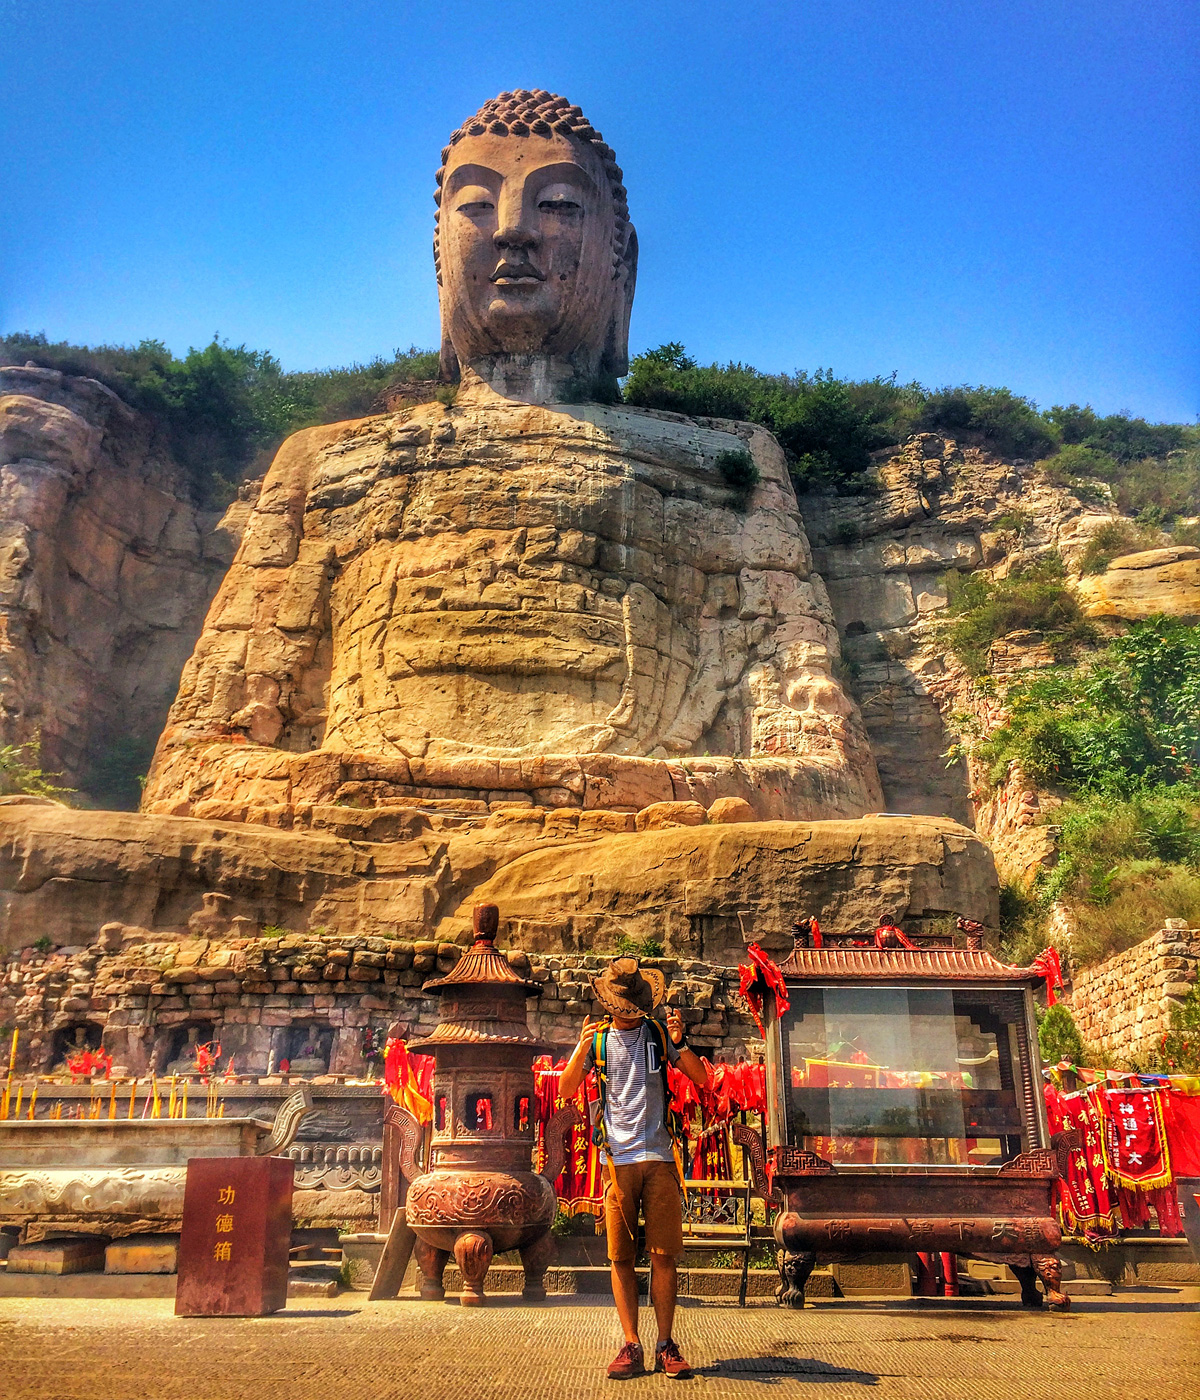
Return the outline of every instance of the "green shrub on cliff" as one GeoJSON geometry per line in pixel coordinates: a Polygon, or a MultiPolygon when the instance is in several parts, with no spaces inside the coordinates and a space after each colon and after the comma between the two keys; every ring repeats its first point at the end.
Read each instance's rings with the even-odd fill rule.
{"type": "Polygon", "coordinates": [[[1103,573],[1114,559],[1121,556],[1153,548],[1163,542],[1162,532],[1154,527],[1123,519],[1104,525],[1091,536],[1078,565],[1083,576],[1103,573]]]}
{"type": "Polygon", "coordinates": [[[1038,1042],[1041,1059],[1045,1064],[1056,1065],[1063,1061],[1075,1065],[1086,1064],[1085,1046],[1069,1007],[1059,1002],[1046,1010],[1039,1020],[1038,1031],[1038,1042]]]}
{"type": "Polygon", "coordinates": [[[992,781],[999,781],[1014,758],[1031,780],[1065,789],[1072,794],[1103,794],[1126,798],[1148,789],[1173,785],[1194,786],[1200,778],[1200,627],[1160,618],[1137,624],[1080,666],[1031,673],[1014,681],[1006,696],[1007,721],[977,746],[975,755],[987,765],[992,781]]]}
{"type": "Polygon", "coordinates": [[[53,782],[60,774],[46,771],[41,768],[40,745],[36,742],[0,746],[0,796],[28,795],[56,799],[65,798],[73,790],[53,782]]]}
{"type": "Polygon", "coordinates": [[[273,450],[287,435],[305,426],[365,415],[380,408],[381,391],[397,380],[429,380],[436,374],[437,354],[413,349],[361,365],[311,372],[285,373],[273,354],[228,344],[215,336],[210,344],[177,359],[161,341],[145,340],[134,346],[85,347],[49,342],[44,334],[18,333],[0,337],[0,364],[28,363],[100,380],[131,405],[163,423],[175,458],[186,468],[196,499],[205,504],[222,503],[263,451],[273,450]]]}
{"type": "Polygon", "coordinates": [[[1022,630],[1039,633],[1058,659],[1067,659],[1078,646],[1096,638],[1095,626],[1087,619],[1072,588],[1067,584],[1061,560],[1056,556],[1049,556],[1000,580],[982,571],[969,574],[951,572],[943,577],[948,599],[945,641],[971,675],[980,676],[987,670],[989,647],[1010,632],[1022,630]]]}
{"type": "Polygon", "coordinates": [[[1058,435],[1030,399],[1015,394],[1008,388],[964,385],[927,392],[916,420],[916,428],[960,437],[966,434],[977,434],[1002,456],[1032,458],[1051,452],[1058,444],[1058,435]]]}
{"type": "Polygon", "coordinates": [[[1015,680],[1006,697],[1007,721],[973,747],[989,781],[1000,782],[1015,760],[1027,778],[1066,796],[1051,818],[1060,829],[1057,865],[1039,876],[1025,903],[1010,898],[1005,939],[1027,956],[1044,934],[1045,913],[1056,901],[1065,905],[1076,928],[1068,946],[1072,962],[1084,964],[1133,945],[1169,917],[1200,921],[1200,628],[1161,618],[1139,624],[1078,666],[1034,673],[1015,680]]]}
{"type": "Polygon", "coordinates": [[[623,389],[626,403],[702,417],[719,417],[764,424],[780,439],[799,490],[829,484],[843,491],[861,489],[861,474],[870,467],[872,450],[900,441],[898,420],[907,410],[910,422],[919,401],[918,390],[881,379],[856,383],[837,379],[828,371],[766,374],[741,363],[701,366],[676,341],[634,357],[623,389]]]}

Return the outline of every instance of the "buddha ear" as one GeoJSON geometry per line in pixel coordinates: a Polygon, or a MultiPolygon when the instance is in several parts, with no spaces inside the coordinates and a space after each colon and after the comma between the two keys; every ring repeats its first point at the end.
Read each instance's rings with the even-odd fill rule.
{"type": "Polygon", "coordinates": [[[437,284],[441,333],[439,357],[439,380],[444,383],[457,383],[461,376],[461,369],[459,360],[450,338],[446,300],[447,294],[443,283],[437,249],[437,241],[439,234],[435,234],[435,266],[437,270],[437,284]]]}
{"type": "Polygon", "coordinates": [[[443,333],[439,356],[439,380],[444,383],[457,383],[461,376],[460,364],[455,350],[447,334],[443,333]]]}
{"type": "Polygon", "coordinates": [[[606,369],[618,377],[628,373],[628,341],[632,304],[636,285],[638,254],[638,242],[635,228],[630,223],[624,249],[614,275],[613,307],[606,348],[606,369]]]}

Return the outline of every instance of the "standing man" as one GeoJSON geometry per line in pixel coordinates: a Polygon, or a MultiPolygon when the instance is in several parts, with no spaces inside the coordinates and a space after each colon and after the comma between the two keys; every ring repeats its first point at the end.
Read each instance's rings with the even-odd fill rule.
{"type": "Polygon", "coordinates": [[[668,1064],[674,1064],[700,1088],[707,1086],[707,1065],[686,1044],[680,1011],[668,1010],[665,1027],[652,1015],[665,996],[665,980],[660,970],[640,967],[637,958],[615,959],[593,983],[595,995],[610,1016],[602,1021],[586,1020],[578,1043],[561,1077],[560,1092],[564,1100],[574,1096],[587,1073],[595,1067],[599,1077],[600,1110],[592,1137],[605,1156],[605,1220],[614,1299],[626,1342],[606,1371],[610,1379],[626,1379],[645,1373],[644,1354],[638,1335],[638,1288],[634,1264],[639,1207],[644,1217],[646,1244],[651,1257],[651,1297],[659,1329],[654,1368],[678,1379],[692,1374],[672,1336],[677,1294],[677,1260],[682,1251],[682,1151],[685,1146],[669,1111],[668,1064]]]}

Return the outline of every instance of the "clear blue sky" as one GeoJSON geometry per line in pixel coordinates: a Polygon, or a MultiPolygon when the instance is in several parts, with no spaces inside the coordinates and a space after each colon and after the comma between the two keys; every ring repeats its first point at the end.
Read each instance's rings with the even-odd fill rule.
{"type": "Polygon", "coordinates": [[[535,6],[437,0],[232,0],[0,0],[0,327],[90,343],[162,338],[176,352],[220,334],[279,354],[286,368],[322,367],[437,341],[436,301],[430,253],[433,176],[446,135],[487,98],[508,87],[548,87],[576,101],[618,152],[642,248],[632,348],[678,339],[703,360],[739,358],[768,370],[829,366],[842,375],[1010,385],[1044,404],[1074,400],[1179,422],[1200,414],[1200,7],[1191,0],[814,0],[802,3],[642,0],[535,6]]]}

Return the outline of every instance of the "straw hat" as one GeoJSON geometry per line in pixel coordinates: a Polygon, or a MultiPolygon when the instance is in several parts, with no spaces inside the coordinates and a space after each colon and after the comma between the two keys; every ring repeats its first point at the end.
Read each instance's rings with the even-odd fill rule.
{"type": "Polygon", "coordinates": [[[660,970],[649,968],[643,969],[636,958],[628,957],[613,960],[599,977],[593,979],[592,984],[596,997],[610,1013],[628,1017],[649,1015],[665,999],[665,977],[660,970]]]}

